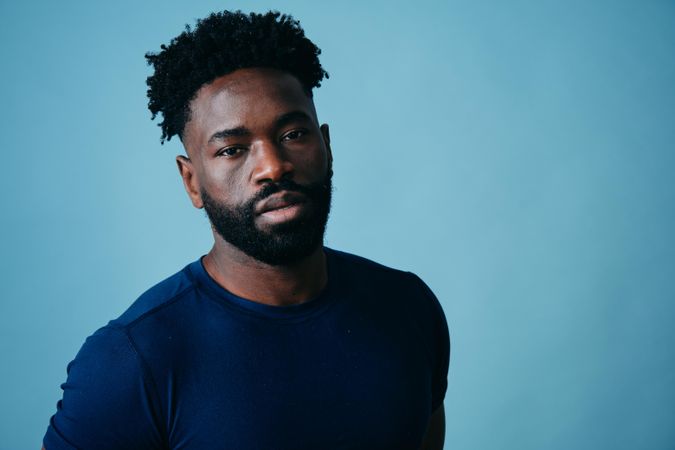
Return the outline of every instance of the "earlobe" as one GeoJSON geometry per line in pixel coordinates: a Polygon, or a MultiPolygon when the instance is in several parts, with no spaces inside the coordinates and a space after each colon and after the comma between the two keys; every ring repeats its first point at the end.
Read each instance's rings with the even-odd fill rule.
{"type": "Polygon", "coordinates": [[[187,157],[183,155],[178,155],[176,158],[176,162],[186,191],[194,207],[199,209],[203,208],[203,203],[201,198],[199,181],[191,160],[187,157]]]}

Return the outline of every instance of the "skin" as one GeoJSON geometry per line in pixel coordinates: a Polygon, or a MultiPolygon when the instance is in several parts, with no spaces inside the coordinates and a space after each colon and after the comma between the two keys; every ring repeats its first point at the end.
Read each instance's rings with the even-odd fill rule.
{"type": "MultiPolygon", "coordinates": [[[[320,182],[332,165],[328,124],[319,126],[313,102],[297,79],[289,74],[270,69],[241,69],[217,79],[201,88],[190,104],[191,116],[185,128],[183,141],[188,157],[179,155],[176,159],[185,188],[195,208],[203,208],[200,192],[203,188],[217,201],[232,205],[241,204],[251,197],[265,184],[287,177],[300,184],[320,182]]],[[[320,245],[308,258],[290,266],[270,266],[252,258],[224,240],[213,229],[214,245],[204,259],[205,270],[223,287],[239,296],[270,305],[287,305],[301,303],[317,295],[327,282],[326,264],[323,250],[320,245]]],[[[256,225],[262,229],[268,227],[270,219],[258,215],[256,225]]],[[[271,220],[278,220],[282,212],[271,220]]]]}
{"type": "MultiPolygon", "coordinates": [[[[191,115],[181,138],[188,156],[179,155],[175,158],[187,193],[195,208],[204,208],[200,193],[204,189],[214,200],[237,206],[249,199],[265,184],[287,177],[302,185],[321,181],[333,165],[328,124],[319,125],[313,102],[297,79],[290,74],[271,69],[241,69],[221,77],[202,87],[190,104],[191,115]]],[[[325,256],[321,245],[304,260],[290,266],[270,266],[252,258],[222,239],[213,229],[214,245],[203,260],[207,272],[217,283],[238,296],[269,305],[288,305],[301,303],[314,297],[326,286],[327,276],[325,256]]],[[[445,429],[444,409],[441,405],[431,417],[420,449],[435,450],[443,448],[445,429]]],[[[293,212],[278,211],[269,217],[257,216],[256,225],[262,229],[268,228],[271,223],[285,220],[286,215],[307,213],[301,209],[293,212]]]]}

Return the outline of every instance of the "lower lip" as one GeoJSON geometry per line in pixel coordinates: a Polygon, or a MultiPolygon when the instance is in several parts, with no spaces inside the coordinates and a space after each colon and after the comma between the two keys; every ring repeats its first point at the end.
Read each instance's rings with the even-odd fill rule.
{"type": "Polygon", "coordinates": [[[273,224],[287,222],[299,218],[304,212],[305,205],[301,203],[293,204],[286,207],[267,211],[258,216],[266,223],[273,224]]]}

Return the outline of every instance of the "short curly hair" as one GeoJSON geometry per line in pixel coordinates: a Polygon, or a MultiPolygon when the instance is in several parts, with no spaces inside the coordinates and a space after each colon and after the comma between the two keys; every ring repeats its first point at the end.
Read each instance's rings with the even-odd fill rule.
{"type": "Polygon", "coordinates": [[[190,103],[201,86],[238,69],[254,67],[274,68],[290,73],[297,78],[311,97],[313,88],[321,86],[321,79],[328,78],[328,74],[321,66],[318,56],[322,51],[306,37],[298,21],[287,15],[272,10],[264,14],[255,13],[245,14],[238,10],[213,13],[206,18],[197,20],[196,26],[192,28],[188,25],[180,35],[172,39],[169,45],[162,45],[159,53],[146,53],[147,64],[154,66],[154,74],[147,78],[149,105],[153,121],[158,113],[162,112],[163,120],[159,125],[162,130],[161,144],[176,134],[182,141],[184,128],[190,117],[190,103]]]}

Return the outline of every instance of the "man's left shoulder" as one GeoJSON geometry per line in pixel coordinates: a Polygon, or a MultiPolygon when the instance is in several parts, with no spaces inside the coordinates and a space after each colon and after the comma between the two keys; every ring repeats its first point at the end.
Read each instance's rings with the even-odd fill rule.
{"type": "Polygon", "coordinates": [[[427,299],[430,303],[437,304],[438,300],[426,283],[413,272],[393,268],[364,257],[338,250],[326,248],[333,262],[337,264],[342,275],[349,278],[351,282],[364,283],[374,288],[386,290],[390,292],[407,296],[411,295],[427,299]]]}
{"type": "Polygon", "coordinates": [[[341,265],[346,265],[354,267],[357,270],[362,270],[386,272],[401,274],[406,274],[407,272],[390,267],[361,256],[344,251],[338,250],[332,248],[324,247],[325,251],[331,258],[339,261],[341,265]]]}

